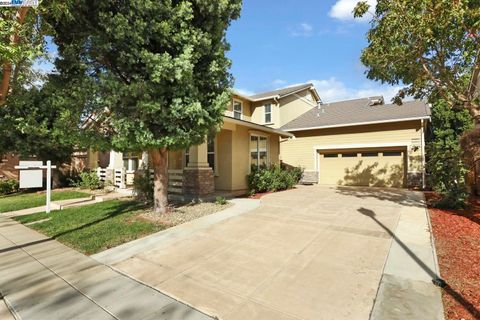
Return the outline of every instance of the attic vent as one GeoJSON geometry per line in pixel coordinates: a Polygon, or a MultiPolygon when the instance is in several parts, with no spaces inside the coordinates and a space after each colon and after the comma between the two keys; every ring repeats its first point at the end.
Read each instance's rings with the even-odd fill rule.
{"type": "Polygon", "coordinates": [[[369,105],[372,106],[381,105],[385,102],[384,101],[383,97],[374,97],[369,99],[370,101],[369,105]]]}

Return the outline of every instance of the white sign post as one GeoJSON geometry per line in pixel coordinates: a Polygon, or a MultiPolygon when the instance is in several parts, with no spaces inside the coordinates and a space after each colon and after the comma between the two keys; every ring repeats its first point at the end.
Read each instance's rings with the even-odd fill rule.
{"type": "Polygon", "coordinates": [[[50,213],[51,209],[51,170],[56,168],[56,165],[52,166],[50,159],[45,166],[42,161],[20,161],[19,165],[14,168],[20,170],[20,188],[39,188],[43,186],[43,169],[46,169],[46,210],[47,213],[50,213]]]}

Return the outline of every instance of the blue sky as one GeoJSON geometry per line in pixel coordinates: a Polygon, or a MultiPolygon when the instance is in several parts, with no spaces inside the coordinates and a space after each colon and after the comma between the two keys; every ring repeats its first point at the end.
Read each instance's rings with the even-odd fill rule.
{"type": "MultiPolygon", "coordinates": [[[[361,51],[367,44],[365,37],[369,27],[368,20],[354,20],[351,12],[358,0],[244,0],[241,18],[232,23],[227,35],[232,48],[228,55],[234,61],[231,71],[235,79],[235,88],[241,92],[248,94],[310,81],[314,83],[322,98],[325,102],[382,94],[389,100],[399,89],[368,80],[364,74],[365,69],[360,62],[361,51]]],[[[369,3],[375,4],[374,0],[369,3]]]]}
{"type": "MultiPolygon", "coordinates": [[[[398,91],[401,87],[393,87],[368,80],[364,74],[365,68],[360,61],[361,50],[367,45],[366,36],[369,27],[368,20],[353,19],[352,10],[358,0],[244,0],[241,17],[233,22],[227,33],[227,37],[232,49],[228,54],[233,63],[231,71],[235,79],[235,89],[245,94],[251,94],[311,81],[316,87],[323,101],[328,102],[377,95],[383,95],[388,102],[398,91]]],[[[51,63],[37,62],[35,67],[44,72],[49,72],[53,69],[51,63]]],[[[57,48],[49,43],[49,54],[55,56],[57,48]]],[[[368,0],[374,6],[377,0],[368,0]]]]}

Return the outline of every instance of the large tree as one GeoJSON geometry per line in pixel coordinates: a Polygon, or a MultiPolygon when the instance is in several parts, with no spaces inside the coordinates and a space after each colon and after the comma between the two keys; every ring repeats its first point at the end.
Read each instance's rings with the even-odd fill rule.
{"type": "Polygon", "coordinates": [[[405,87],[397,97],[397,101],[407,95],[422,98],[428,97],[435,91],[451,107],[466,107],[478,125],[480,122],[480,103],[469,88],[469,83],[477,83],[480,67],[479,51],[480,47],[480,2],[472,0],[378,0],[376,8],[372,13],[366,1],[359,2],[354,11],[355,17],[372,14],[371,27],[368,33],[368,46],[363,51],[361,60],[366,67],[368,78],[396,85],[404,83],[405,87]]]}
{"type": "Polygon", "coordinates": [[[232,19],[239,17],[242,0],[122,0],[107,0],[101,1],[81,0],[70,3],[68,17],[47,17],[55,31],[54,41],[58,47],[59,55],[56,66],[66,88],[82,88],[85,95],[90,97],[84,112],[85,127],[98,131],[100,141],[106,141],[114,150],[127,151],[149,150],[154,170],[154,205],[156,212],[166,212],[168,179],[167,152],[203,142],[208,132],[219,125],[229,97],[228,90],[233,81],[228,71],[230,62],[224,53],[230,48],[226,40],[226,31],[232,19]]]}

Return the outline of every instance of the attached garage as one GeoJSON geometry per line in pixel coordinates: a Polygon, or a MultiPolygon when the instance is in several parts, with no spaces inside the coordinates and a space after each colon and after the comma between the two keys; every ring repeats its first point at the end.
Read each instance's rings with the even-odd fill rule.
{"type": "Polygon", "coordinates": [[[343,150],[326,150],[318,151],[319,179],[320,184],[336,185],[357,186],[396,187],[404,187],[406,184],[406,149],[383,148],[385,149],[343,150]]]}

